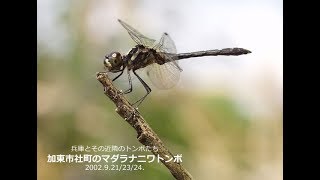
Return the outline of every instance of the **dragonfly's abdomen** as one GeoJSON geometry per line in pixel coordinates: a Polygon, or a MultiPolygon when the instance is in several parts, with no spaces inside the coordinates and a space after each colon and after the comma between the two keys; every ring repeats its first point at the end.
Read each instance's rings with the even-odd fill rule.
{"type": "Polygon", "coordinates": [[[250,51],[242,48],[227,48],[219,50],[217,49],[214,50],[200,51],[188,53],[182,53],[174,55],[175,56],[174,58],[178,60],[178,59],[182,59],[195,57],[210,56],[216,56],[221,55],[230,56],[234,56],[251,53],[250,51]]]}

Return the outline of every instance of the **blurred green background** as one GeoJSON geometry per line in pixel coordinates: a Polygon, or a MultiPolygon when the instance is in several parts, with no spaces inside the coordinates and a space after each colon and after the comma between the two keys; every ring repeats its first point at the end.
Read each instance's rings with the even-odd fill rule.
{"type": "MultiPolygon", "coordinates": [[[[119,145],[140,146],[136,138],[136,132],[116,113],[114,104],[104,95],[102,86],[95,78],[95,73],[103,70],[103,56],[115,50],[125,54],[134,44],[125,30],[116,20],[120,18],[147,36],[158,40],[162,32],[167,31],[175,42],[179,52],[232,47],[240,47],[250,49],[253,54],[236,57],[214,57],[189,59],[179,63],[183,69],[180,82],[175,88],[163,91],[155,88],[146,77],[142,75],[153,91],[138,109],[173,154],[182,154],[183,165],[196,179],[245,180],[282,179],[283,162],[282,129],[282,2],[274,1],[204,1],[151,1],[71,0],[67,1],[57,0],[38,0],[38,76],[37,141],[38,179],[44,180],[101,179],[173,179],[169,171],[160,163],[144,163],[144,171],[86,171],[83,164],[47,163],[47,154],[70,154],[72,145],[119,145]]],[[[132,102],[146,93],[135,77],[134,84],[134,93],[127,96],[132,102]]],[[[126,89],[128,85],[125,76],[114,83],[120,89],[126,89]]]]}

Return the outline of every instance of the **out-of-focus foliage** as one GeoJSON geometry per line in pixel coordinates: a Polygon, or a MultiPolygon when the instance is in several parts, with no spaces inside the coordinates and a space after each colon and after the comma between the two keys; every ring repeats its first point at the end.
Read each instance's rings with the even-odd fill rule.
{"type": "MultiPolygon", "coordinates": [[[[160,163],[143,163],[145,171],[85,171],[85,164],[51,163],[46,162],[48,154],[72,154],[70,146],[77,145],[117,145],[140,146],[136,138],[136,132],[114,111],[115,107],[104,94],[101,85],[95,78],[95,72],[103,70],[102,60],[105,52],[128,47],[133,44],[124,32],[104,32],[111,35],[105,39],[105,44],[98,43],[91,39],[94,35],[87,32],[86,24],[90,8],[95,1],[69,1],[58,16],[60,26],[64,28],[67,34],[62,45],[62,50],[55,51],[39,38],[38,45],[38,118],[37,138],[38,150],[38,180],[75,179],[147,179],[160,180],[173,178],[167,169],[160,163]]],[[[162,94],[156,93],[157,89],[152,92],[139,109],[152,128],[161,138],[173,154],[183,154],[183,164],[196,179],[260,179],[282,179],[282,110],[277,102],[265,102],[273,110],[271,116],[261,116],[251,113],[249,108],[245,110],[227,90],[198,92],[186,91],[181,88],[172,89],[162,94]]],[[[134,84],[136,92],[128,96],[131,99],[136,99],[145,93],[143,88],[136,80],[134,84]]],[[[124,13],[129,13],[126,7],[135,6],[129,1],[122,1],[124,13]]],[[[121,89],[127,89],[127,81],[120,80],[116,85],[121,89]]],[[[275,98],[270,96],[263,98],[269,100],[275,98]]],[[[140,10],[132,10],[132,13],[138,13],[140,10]]],[[[119,24],[110,24],[111,27],[119,24]]],[[[259,86],[255,91],[260,91],[259,86]]]]}

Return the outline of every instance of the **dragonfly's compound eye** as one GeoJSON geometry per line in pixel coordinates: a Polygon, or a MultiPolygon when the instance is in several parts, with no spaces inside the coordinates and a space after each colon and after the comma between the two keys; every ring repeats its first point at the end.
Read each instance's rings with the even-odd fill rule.
{"type": "Polygon", "coordinates": [[[121,63],[121,54],[118,52],[115,52],[111,53],[111,59],[112,59],[114,64],[116,65],[120,63],[121,63]]]}

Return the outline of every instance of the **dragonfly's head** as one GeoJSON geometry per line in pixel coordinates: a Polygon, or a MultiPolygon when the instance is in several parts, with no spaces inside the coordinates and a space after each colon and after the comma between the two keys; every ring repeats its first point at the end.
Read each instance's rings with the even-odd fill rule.
{"type": "Polygon", "coordinates": [[[123,58],[119,52],[113,52],[105,56],[105,58],[103,62],[104,62],[104,65],[107,70],[111,72],[118,72],[120,71],[122,66],[124,65],[123,62],[123,58]]]}

